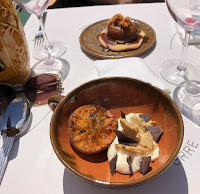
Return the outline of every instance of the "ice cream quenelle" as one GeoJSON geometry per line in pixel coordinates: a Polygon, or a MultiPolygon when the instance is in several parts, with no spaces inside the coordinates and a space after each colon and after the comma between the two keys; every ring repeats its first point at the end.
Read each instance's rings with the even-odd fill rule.
{"type": "Polygon", "coordinates": [[[143,41],[144,35],[145,37],[145,32],[138,28],[138,26],[133,23],[131,18],[129,17],[124,17],[120,14],[117,14],[110,18],[108,22],[108,26],[100,33],[99,38],[100,43],[103,47],[108,49],[112,51],[122,51],[138,49],[141,45],[143,41]]]}
{"type": "Polygon", "coordinates": [[[122,114],[121,118],[118,119],[118,130],[114,130],[117,136],[109,148],[107,154],[108,159],[110,166],[111,175],[113,175],[117,172],[124,174],[132,174],[138,171],[142,173],[142,174],[146,174],[150,169],[151,163],[156,160],[159,156],[159,149],[158,142],[163,134],[163,130],[161,126],[156,126],[156,122],[151,120],[151,117],[148,115],[140,113],[129,113],[128,115],[122,114]]]}

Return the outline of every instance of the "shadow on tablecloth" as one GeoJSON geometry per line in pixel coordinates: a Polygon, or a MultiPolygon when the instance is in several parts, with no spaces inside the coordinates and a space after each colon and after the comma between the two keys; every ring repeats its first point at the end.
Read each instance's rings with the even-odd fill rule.
{"type": "Polygon", "coordinates": [[[63,186],[64,194],[75,194],[79,193],[84,194],[100,194],[104,193],[105,194],[111,193],[118,194],[142,194],[146,193],[151,194],[171,194],[169,193],[176,194],[188,194],[188,183],[186,175],[183,167],[181,163],[177,165],[176,166],[174,162],[168,169],[159,176],[153,180],[142,185],[135,187],[131,187],[119,189],[120,188],[113,189],[101,187],[87,182],[81,179],[70,172],[66,169],[65,169],[64,173],[63,182],[63,186]]]}

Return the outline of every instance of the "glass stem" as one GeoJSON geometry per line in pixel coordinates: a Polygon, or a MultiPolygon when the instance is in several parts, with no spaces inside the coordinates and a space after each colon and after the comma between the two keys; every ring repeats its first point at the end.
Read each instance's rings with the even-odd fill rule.
{"type": "Polygon", "coordinates": [[[184,74],[184,71],[185,73],[187,67],[185,65],[187,53],[189,41],[191,33],[190,31],[185,30],[185,36],[183,48],[182,52],[181,61],[177,68],[177,70],[183,74],[184,74]]]}
{"type": "Polygon", "coordinates": [[[51,58],[52,57],[51,53],[52,55],[53,47],[50,43],[47,36],[44,25],[43,18],[43,13],[39,15],[37,15],[41,28],[43,32],[44,42],[45,40],[45,46],[46,44],[45,49],[46,49],[48,53],[48,57],[51,58]]]}

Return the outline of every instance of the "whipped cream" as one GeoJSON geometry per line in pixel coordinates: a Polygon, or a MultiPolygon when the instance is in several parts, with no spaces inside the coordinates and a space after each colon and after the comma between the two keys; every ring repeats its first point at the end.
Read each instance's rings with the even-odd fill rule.
{"type": "MultiPolygon", "coordinates": [[[[108,150],[107,155],[108,161],[109,161],[116,155],[117,155],[116,170],[117,171],[120,173],[125,174],[131,174],[130,168],[128,163],[127,160],[128,157],[131,157],[132,161],[131,164],[133,172],[134,173],[140,170],[140,166],[142,158],[144,157],[151,156],[151,161],[152,161],[156,160],[159,156],[159,148],[156,142],[154,142],[152,143],[156,145],[156,149],[151,151],[149,151],[148,155],[145,154],[131,153],[125,150],[117,149],[116,149],[115,145],[118,144],[119,144],[118,137],[116,137],[112,144],[110,146],[108,150]]],[[[126,115],[126,119],[129,123],[131,120],[131,118],[137,116],[138,118],[140,113],[134,114],[136,113],[128,113],[130,114],[126,115]]],[[[123,131],[123,127],[122,129],[120,122],[120,119],[118,119],[118,129],[119,131],[123,131]]]]}

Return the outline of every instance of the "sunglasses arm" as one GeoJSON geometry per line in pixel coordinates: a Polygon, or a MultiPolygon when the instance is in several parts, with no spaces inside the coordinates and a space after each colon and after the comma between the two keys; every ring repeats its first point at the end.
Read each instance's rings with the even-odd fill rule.
{"type": "Polygon", "coordinates": [[[51,110],[54,111],[58,105],[64,98],[66,96],[59,95],[57,95],[52,97],[48,100],[48,104],[51,110]]]}

